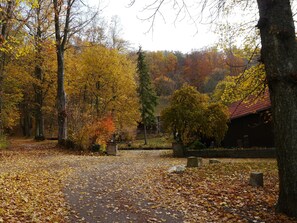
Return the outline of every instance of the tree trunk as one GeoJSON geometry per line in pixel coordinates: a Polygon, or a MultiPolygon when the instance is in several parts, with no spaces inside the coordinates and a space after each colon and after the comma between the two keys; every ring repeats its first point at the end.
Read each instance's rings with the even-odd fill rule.
{"type": "Polygon", "coordinates": [[[38,113],[40,114],[36,114],[35,119],[36,124],[35,129],[35,139],[38,140],[45,140],[44,131],[44,118],[42,112],[38,113]]]}
{"type": "MultiPolygon", "coordinates": [[[[1,30],[0,41],[0,45],[1,45],[6,41],[7,37],[7,33],[8,25],[12,17],[12,12],[13,2],[9,0],[7,2],[7,6],[4,13],[2,11],[2,17],[0,21],[1,30]]],[[[4,134],[3,133],[3,122],[2,118],[3,98],[3,85],[5,69],[6,59],[6,53],[3,51],[1,51],[0,54],[0,135],[4,134]]]]}
{"type": "Polygon", "coordinates": [[[67,0],[66,8],[66,12],[63,31],[62,33],[60,28],[62,21],[60,21],[60,17],[62,13],[61,11],[61,7],[64,7],[63,1],[53,0],[54,9],[55,13],[54,15],[55,27],[56,48],[57,58],[57,63],[58,67],[57,72],[57,96],[58,118],[58,143],[63,145],[67,137],[67,123],[66,100],[66,94],[64,88],[64,55],[66,43],[68,39],[70,19],[71,13],[71,9],[75,0],[67,0]]]}
{"type": "Polygon", "coordinates": [[[44,132],[44,118],[42,110],[43,102],[43,96],[42,91],[40,92],[36,92],[35,94],[36,100],[35,117],[35,139],[38,140],[43,140],[45,139],[44,132]]]}
{"type": "Polygon", "coordinates": [[[260,14],[260,19],[257,26],[260,30],[262,47],[261,56],[265,66],[270,93],[275,135],[275,143],[277,150],[277,157],[279,173],[279,197],[277,205],[277,210],[290,216],[297,217],[297,48],[293,18],[290,4],[290,0],[257,0],[260,14]]]}
{"type": "Polygon", "coordinates": [[[5,63],[5,59],[6,57],[5,52],[0,52],[0,135],[4,134],[3,133],[3,123],[2,119],[3,97],[3,87],[4,75],[5,63]]]}
{"type": "MultiPolygon", "coordinates": [[[[43,105],[43,94],[42,87],[40,86],[35,86],[35,104],[36,102],[35,111],[35,139],[38,140],[43,140],[45,139],[44,132],[44,118],[42,109],[43,105]]],[[[41,70],[40,68],[36,71],[35,69],[35,74],[38,79],[42,77],[38,76],[41,75],[41,70]]]]}
{"type": "Polygon", "coordinates": [[[147,127],[145,123],[144,126],[144,145],[147,145],[147,127]]]}
{"type": "Polygon", "coordinates": [[[32,125],[30,115],[27,110],[26,113],[25,112],[23,119],[24,117],[23,128],[23,135],[26,137],[31,137],[31,127],[32,125]]]}
{"type": "Polygon", "coordinates": [[[23,136],[27,137],[31,137],[31,133],[32,123],[31,117],[30,110],[28,106],[29,102],[27,94],[25,94],[24,97],[24,102],[20,104],[21,112],[21,124],[23,135],[23,136]]]}
{"type": "Polygon", "coordinates": [[[58,84],[57,82],[58,88],[57,94],[58,104],[58,140],[59,144],[63,144],[64,142],[67,138],[67,121],[66,102],[66,94],[64,88],[64,53],[59,50],[57,51],[58,65],[58,84]]]}
{"type": "Polygon", "coordinates": [[[98,94],[100,87],[100,85],[98,81],[96,83],[96,88],[97,92],[96,90],[95,102],[95,106],[97,118],[99,117],[99,94],[98,96],[99,92],[98,94]]]}
{"type": "Polygon", "coordinates": [[[41,38],[42,34],[41,30],[40,17],[39,18],[40,12],[40,7],[37,11],[38,26],[37,27],[37,34],[35,38],[36,50],[36,57],[35,74],[35,78],[40,82],[34,86],[35,92],[35,101],[36,105],[35,110],[35,139],[38,140],[43,140],[45,139],[44,134],[44,120],[42,108],[43,108],[43,96],[44,98],[43,89],[41,85],[43,81],[43,73],[42,69],[43,59],[41,54],[42,52],[42,48],[41,43],[42,45],[41,38]]]}

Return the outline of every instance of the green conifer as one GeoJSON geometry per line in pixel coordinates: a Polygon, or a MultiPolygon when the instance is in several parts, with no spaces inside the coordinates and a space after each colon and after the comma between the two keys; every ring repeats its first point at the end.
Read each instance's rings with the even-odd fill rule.
{"type": "Polygon", "coordinates": [[[150,77],[147,65],[145,61],[145,55],[141,48],[142,47],[139,47],[137,65],[137,71],[139,78],[139,84],[138,91],[140,102],[141,121],[144,127],[144,134],[145,146],[147,143],[147,127],[152,124],[155,123],[155,115],[154,115],[156,104],[157,106],[157,97],[154,89],[152,84],[151,77],[150,77]]]}

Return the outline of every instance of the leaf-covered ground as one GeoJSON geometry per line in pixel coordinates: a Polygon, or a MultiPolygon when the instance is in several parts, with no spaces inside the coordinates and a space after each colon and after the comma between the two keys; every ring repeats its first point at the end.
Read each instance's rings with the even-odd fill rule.
{"type": "Polygon", "coordinates": [[[168,168],[177,165],[186,164],[186,159],[173,159],[162,151],[121,151],[117,157],[81,155],[63,151],[55,147],[55,143],[46,142],[42,143],[34,143],[28,140],[18,141],[13,142],[10,149],[0,151],[0,222],[161,222],[297,222],[274,212],[274,206],[276,202],[278,190],[276,162],[274,160],[260,159],[243,160],[221,159],[222,163],[209,165],[205,158],[203,168],[191,168],[180,174],[168,173],[168,168]],[[264,173],[264,188],[255,188],[248,185],[249,172],[260,171],[264,173]]]}

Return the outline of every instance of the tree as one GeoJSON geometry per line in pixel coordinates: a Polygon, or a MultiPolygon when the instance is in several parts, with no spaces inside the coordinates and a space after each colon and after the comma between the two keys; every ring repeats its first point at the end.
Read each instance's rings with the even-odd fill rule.
{"type": "Polygon", "coordinates": [[[240,100],[242,100],[241,95],[238,95],[237,86],[236,81],[234,76],[226,76],[222,81],[218,82],[211,96],[212,101],[218,102],[219,101],[227,105],[233,102],[240,100]],[[236,90],[236,94],[235,92],[236,90]]]}
{"type": "Polygon", "coordinates": [[[81,143],[80,136],[83,135],[88,136],[85,131],[89,129],[89,126],[94,125],[103,118],[107,117],[111,117],[116,129],[116,134],[120,135],[135,130],[139,119],[139,104],[137,92],[136,75],[136,67],[134,63],[116,49],[110,49],[101,45],[92,45],[94,43],[84,42],[80,50],[69,49],[66,55],[66,83],[68,83],[66,89],[68,96],[69,138],[79,144],[81,143]]]}
{"type": "Polygon", "coordinates": [[[206,79],[203,88],[203,92],[205,93],[209,93],[213,92],[219,82],[223,80],[227,74],[227,71],[222,69],[214,69],[206,79]]]}
{"type": "Polygon", "coordinates": [[[151,76],[152,80],[154,80],[159,77],[165,75],[167,75],[165,64],[165,57],[163,52],[162,51],[159,51],[155,52],[147,52],[146,55],[146,63],[148,67],[149,72],[151,76]]]}
{"type": "Polygon", "coordinates": [[[171,52],[164,52],[166,53],[165,56],[165,63],[166,75],[169,77],[171,77],[176,73],[177,69],[177,58],[175,54],[171,52]]]}
{"type": "Polygon", "coordinates": [[[194,86],[201,90],[203,86],[203,84],[206,80],[209,75],[216,69],[225,69],[226,65],[225,64],[225,59],[223,54],[219,52],[218,52],[216,48],[208,48],[198,51],[194,51],[187,55],[186,56],[184,65],[182,71],[183,76],[184,74],[184,78],[189,84],[194,86]]]}
{"type": "Polygon", "coordinates": [[[157,104],[157,98],[156,94],[152,85],[150,76],[148,72],[148,68],[146,64],[145,57],[145,55],[140,46],[138,53],[137,66],[137,70],[139,78],[139,84],[138,91],[140,100],[140,104],[141,120],[144,127],[144,143],[146,146],[147,142],[147,126],[155,122],[155,118],[154,114],[155,108],[157,104]]]}
{"type": "Polygon", "coordinates": [[[10,74],[9,70],[13,67],[7,67],[16,61],[17,59],[26,54],[27,48],[25,41],[29,39],[25,34],[24,27],[31,14],[31,10],[23,10],[27,7],[25,3],[30,3],[35,2],[35,0],[21,1],[9,0],[0,2],[0,136],[3,132],[3,128],[7,127],[11,128],[15,123],[19,115],[17,111],[17,106],[23,97],[20,93],[21,86],[16,84],[21,82],[16,79],[16,73],[10,74]],[[15,97],[12,96],[16,93],[15,97]]]}
{"type": "Polygon", "coordinates": [[[111,48],[116,49],[122,52],[128,49],[129,46],[129,42],[121,38],[122,30],[121,26],[120,19],[118,16],[114,16],[111,18],[111,22],[109,30],[110,40],[111,43],[110,44],[111,48]]]}
{"type": "Polygon", "coordinates": [[[207,130],[206,136],[214,139],[219,146],[222,140],[223,140],[228,128],[227,124],[229,120],[229,113],[228,108],[218,101],[217,103],[210,103],[208,104],[206,113],[207,115],[207,126],[206,130],[207,130]]]}
{"type": "Polygon", "coordinates": [[[261,59],[264,64],[269,87],[275,136],[275,142],[277,149],[277,155],[279,174],[279,179],[280,185],[277,209],[287,215],[297,217],[297,134],[297,46],[294,22],[291,7],[290,0],[277,0],[273,1],[265,0],[257,0],[260,17],[257,26],[260,30],[261,41],[262,45],[261,54],[261,59]]]}
{"type": "Polygon", "coordinates": [[[79,31],[84,27],[94,18],[95,18],[96,14],[89,19],[77,19],[79,13],[74,11],[75,7],[79,7],[79,0],[63,0],[59,1],[57,0],[53,0],[54,17],[55,31],[55,39],[57,59],[57,98],[58,120],[58,140],[61,145],[67,138],[67,123],[66,96],[64,84],[64,73],[65,69],[64,56],[67,45],[69,41],[69,38],[79,31]]]}
{"type": "Polygon", "coordinates": [[[174,92],[175,88],[175,83],[171,78],[164,76],[160,76],[154,80],[154,84],[156,88],[157,97],[158,96],[168,96],[172,94],[174,92]]]}
{"type": "Polygon", "coordinates": [[[34,71],[32,75],[36,80],[33,83],[35,98],[34,108],[35,124],[35,139],[40,140],[44,140],[45,136],[44,131],[45,131],[44,120],[44,100],[47,92],[44,87],[46,82],[45,59],[47,56],[49,62],[50,55],[48,55],[50,51],[48,49],[53,45],[49,39],[52,34],[51,31],[49,31],[53,23],[52,18],[51,20],[50,16],[52,12],[51,1],[47,0],[37,0],[37,6],[35,6],[33,2],[30,6],[33,11],[31,18],[27,24],[29,34],[34,38],[33,42],[34,50],[34,59],[31,61],[34,66],[34,71]]]}
{"type": "MultiPolygon", "coordinates": [[[[30,78],[30,74],[23,63],[22,65],[23,60],[15,60],[12,62],[8,62],[5,66],[5,73],[10,74],[5,76],[4,80],[3,78],[3,83],[2,87],[3,91],[1,97],[3,105],[2,106],[2,112],[1,116],[3,127],[8,130],[13,128],[17,124],[21,114],[20,110],[22,101],[24,101],[27,95],[24,91],[25,85],[27,88],[30,84],[31,79],[30,78]]],[[[27,108],[31,105],[26,104],[27,108]]]]}
{"type": "Polygon", "coordinates": [[[258,101],[254,99],[260,99],[268,89],[267,88],[267,82],[266,77],[265,68],[263,64],[258,64],[253,66],[246,70],[242,73],[237,76],[227,76],[217,84],[213,93],[211,97],[215,101],[221,101],[226,104],[229,104],[235,102],[241,101],[245,101],[249,103],[253,103],[258,101]],[[249,97],[253,95],[254,97],[249,97]],[[252,98],[252,102],[250,99],[252,98]]]}
{"type": "Polygon", "coordinates": [[[57,62],[58,65],[57,70],[57,95],[58,117],[58,140],[61,145],[67,138],[67,123],[66,100],[66,95],[64,87],[64,53],[66,48],[66,44],[68,40],[69,31],[70,29],[71,13],[72,7],[75,1],[76,0],[67,0],[65,6],[63,1],[53,0],[54,11],[55,33],[56,46],[57,62]],[[64,29],[62,26],[63,21],[61,21],[61,16],[62,14],[61,9],[65,7],[66,11],[64,29]]]}
{"type": "Polygon", "coordinates": [[[1,113],[0,122],[0,134],[2,134],[3,128],[3,120],[2,116],[3,110],[2,112],[3,104],[3,98],[2,100],[3,90],[4,72],[6,61],[7,54],[5,50],[3,50],[3,46],[6,42],[8,38],[8,31],[10,23],[12,19],[13,10],[13,6],[14,6],[12,1],[7,1],[5,5],[5,3],[2,5],[1,3],[1,18],[0,16],[1,24],[0,22],[1,27],[0,46],[1,46],[0,63],[0,115],[1,113]]]}
{"type": "Polygon", "coordinates": [[[193,86],[184,85],[181,89],[175,91],[171,99],[169,107],[163,109],[161,117],[165,128],[169,132],[173,133],[175,140],[184,144],[185,145],[189,145],[196,141],[204,138],[213,139],[219,144],[223,138],[227,130],[228,112],[225,106],[219,103],[209,103],[209,98],[207,95],[199,93],[193,86]]]}
{"type": "MultiPolygon", "coordinates": [[[[277,206],[277,210],[291,216],[297,217],[297,126],[297,47],[296,36],[292,8],[293,1],[287,0],[257,0],[257,4],[259,11],[259,19],[257,27],[260,31],[261,42],[262,46],[261,53],[261,60],[265,66],[266,75],[270,93],[275,136],[275,143],[277,150],[277,157],[279,173],[279,196],[277,206]]],[[[217,17],[217,13],[225,9],[230,9],[235,8],[234,3],[246,6],[252,2],[242,1],[217,1],[216,8],[213,1],[204,0],[195,2],[201,7],[203,12],[208,6],[214,17],[217,17]]],[[[184,12],[189,16],[189,11],[185,0],[175,1],[174,6],[181,6],[175,8],[180,16],[184,12]]],[[[147,9],[155,8],[154,15],[151,17],[154,22],[155,18],[160,11],[164,1],[160,0],[150,5],[147,9]]],[[[190,8],[198,8],[193,6],[190,8]]]]}

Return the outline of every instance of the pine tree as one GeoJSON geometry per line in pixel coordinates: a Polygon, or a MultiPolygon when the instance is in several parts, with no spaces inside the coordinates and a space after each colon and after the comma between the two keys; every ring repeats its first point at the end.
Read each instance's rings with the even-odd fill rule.
{"type": "Polygon", "coordinates": [[[157,97],[154,88],[153,88],[147,65],[145,61],[145,55],[141,48],[142,47],[139,47],[137,65],[137,72],[139,76],[139,83],[138,92],[140,100],[140,104],[141,120],[144,127],[144,139],[145,141],[144,143],[146,146],[147,142],[147,126],[154,123],[155,121],[154,111],[157,104],[157,97]]]}

